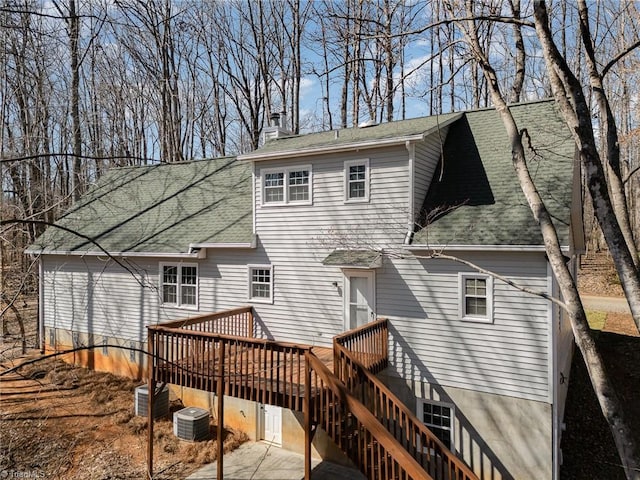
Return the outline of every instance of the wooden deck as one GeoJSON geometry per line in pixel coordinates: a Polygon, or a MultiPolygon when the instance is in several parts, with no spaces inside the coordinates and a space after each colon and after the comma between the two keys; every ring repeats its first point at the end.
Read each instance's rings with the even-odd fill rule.
{"type": "Polygon", "coordinates": [[[159,362],[156,371],[156,381],[174,384],[211,392],[217,392],[219,379],[223,377],[223,390],[225,395],[293,409],[301,412],[305,391],[305,362],[304,353],[311,350],[331,372],[333,368],[333,350],[330,348],[300,345],[290,346],[277,342],[259,342],[256,349],[255,341],[237,340],[226,343],[222,348],[220,342],[209,348],[173,362],[159,362]],[[221,349],[224,356],[220,361],[221,349]]]}
{"type": "Polygon", "coordinates": [[[305,353],[312,352],[333,372],[333,349],[254,338],[252,309],[248,306],[238,309],[199,316],[149,327],[149,349],[153,354],[153,379],[157,382],[168,383],[234,397],[287,408],[302,411],[305,392],[305,353]]]}
{"type": "MultiPolygon", "coordinates": [[[[432,433],[375,375],[388,366],[388,321],[381,319],[335,337],[333,349],[254,338],[253,314],[251,306],[195,317],[148,327],[148,350],[152,357],[149,373],[149,401],[152,406],[156,383],[167,383],[212,392],[218,396],[218,420],[224,425],[224,397],[229,396],[304,412],[305,436],[305,479],[311,476],[311,443],[315,426],[321,426],[335,443],[370,479],[477,480],[473,472],[432,433]]],[[[149,408],[148,446],[149,472],[153,472],[153,413],[149,408]]],[[[223,429],[217,429],[219,479],[222,477],[223,429]]]]}

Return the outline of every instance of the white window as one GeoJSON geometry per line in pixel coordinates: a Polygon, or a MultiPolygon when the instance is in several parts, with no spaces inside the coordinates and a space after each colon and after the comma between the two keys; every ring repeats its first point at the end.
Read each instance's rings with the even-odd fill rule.
{"type": "Polygon", "coordinates": [[[272,303],[273,295],[273,269],[271,265],[249,265],[249,290],[248,295],[250,301],[264,303],[272,303]]]}
{"type": "Polygon", "coordinates": [[[262,171],[263,175],[262,201],[263,205],[309,204],[311,203],[312,173],[311,166],[292,167],[280,169],[270,169],[262,171]]]}
{"type": "Polygon", "coordinates": [[[359,160],[348,161],[344,163],[345,177],[344,181],[345,195],[345,201],[350,202],[367,202],[369,199],[369,159],[359,160]]]}
{"type": "Polygon", "coordinates": [[[454,426],[455,410],[453,405],[447,403],[422,399],[418,399],[417,406],[417,416],[446,447],[453,451],[454,447],[454,426]]]}
{"type": "Polygon", "coordinates": [[[284,172],[273,172],[271,173],[265,173],[264,178],[264,203],[280,203],[284,202],[284,172]]]}
{"type": "Polygon", "coordinates": [[[492,277],[485,275],[466,273],[461,273],[459,277],[460,282],[459,286],[460,294],[460,315],[463,320],[480,321],[489,323],[493,321],[493,286],[492,277]]]}
{"type": "Polygon", "coordinates": [[[197,264],[191,264],[180,263],[176,264],[161,264],[161,278],[160,280],[162,300],[162,304],[188,308],[197,308],[198,302],[197,294],[198,288],[198,269],[197,264]]]}

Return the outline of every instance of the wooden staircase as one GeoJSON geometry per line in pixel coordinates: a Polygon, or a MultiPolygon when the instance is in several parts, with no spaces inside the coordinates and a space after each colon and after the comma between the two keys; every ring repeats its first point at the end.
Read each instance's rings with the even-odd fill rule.
{"type": "MultiPolygon", "coordinates": [[[[369,479],[424,479],[447,480],[477,480],[476,475],[435,436],[374,374],[386,368],[388,361],[387,353],[388,337],[387,320],[379,320],[334,338],[334,373],[310,352],[305,355],[309,381],[316,380],[309,390],[319,394],[306,398],[305,419],[305,432],[312,432],[314,424],[322,427],[340,448],[369,479]]],[[[310,458],[310,444],[311,438],[307,438],[307,458],[310,458]]],[[[310,478],[307,470],[305,478],[310,478]]]]}

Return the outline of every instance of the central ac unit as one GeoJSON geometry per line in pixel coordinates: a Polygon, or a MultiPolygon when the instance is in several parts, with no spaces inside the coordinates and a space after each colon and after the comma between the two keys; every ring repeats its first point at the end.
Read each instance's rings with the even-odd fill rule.
{"type": "Polygon", "coordinates": [[[173,432],[175,436],[183,440],[196,441],[208,438],[209,434],[209,412],[205,409],[194,407],[188,407],[173,413],[173,432]]]}
{"type": "MultiPolygon", "coordinates": [[[[154,420],[168,415],[169,411],[169,388],[165,385],[163,389],[154,396],[154,420]]],[[[148,385],[141,385],[135,389],[135,415],[146,416],[148,415],[148,385]]]]}

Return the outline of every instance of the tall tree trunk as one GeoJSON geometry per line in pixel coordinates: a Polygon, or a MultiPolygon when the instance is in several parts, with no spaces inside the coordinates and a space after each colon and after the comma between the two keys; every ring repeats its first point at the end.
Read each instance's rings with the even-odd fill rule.
{"type": "Polygon", "coordinates": [[[75,0],[69,0],[68,8],[69,10],[69,17],[68,22],[70,46],[71,68],[72,83],[71,84],[71,111],[73,138],[73,160],[72,189],[74,202],[78,200],[83,192],[82,171],[81,173],[82,164],[81,160],[82,152],[82,142],[79,107],[80,101],[80,91],[79,50],[78,46],[79,38],[79,18],[76,6],[75,0]]]}
{"type": "Polygon", "coordinates": [[[541,44],[554,96],[578,147],[595,213],[613,259],[636,325],[640,331],[640,275],[615,215],[609,195],[603,166],[598,152],[591,122],[591,114],[582,90],[582,86],[569,68],[564,58],[561,57],[552,37],[549,27],[545,1],[536,0],[534,14],[536,31],[541,44]]]}
{"type": "MultiPolygon", "coordinates": [[[[518,24],[514,24],[513,28],[515,41],[515,77],[511,91],[511,96],[510,101],[515,103],[520,101],[526,72],[525,51],[524,42],[522,34],[522,27],[518,24]]],[[[520,4],[520,0],[510,0],[513,17],[519,20],[521,16],[520,4]]]]}
{"type": "Polygon", "coordinates": [[[578,0],[581,37],[585,50],[591,88],[597,102],[600,114],[599,118],[605,146],[604,151],[607,169],[607,182],[614,212],[629,250],[637,270],[640,266],[640,262],[631,227],[620,167],[620,148],[616,121],[604,89],[603,78],[596,63],[595,52],[590,32],[588,8],[584,0],[578,0]]]}
{"type": "MultiPolygon", "coordinates": [[[[565,261],[555,227],[548,211],[533,182],[526,163],[526,156],[521,133],[501,93],[496,73],[479,43],[474,20],[468,20],[467,36],[474,54],[484,74],[492,100],[502,120],[511,143],[512,161],[520,184],[534,217],[540,226],[546,253],[566,305],[577,345],[585,361],[593,387],[611,431],[628,479],[640,480],[640,463],[631,431],[626,422],[619,399],[607,375],[601,358],[596,348],[574,280],[565,261]]],[[[467,16],[473,18],[474,12],[472,0],[467,0],[467,16]]]]}

